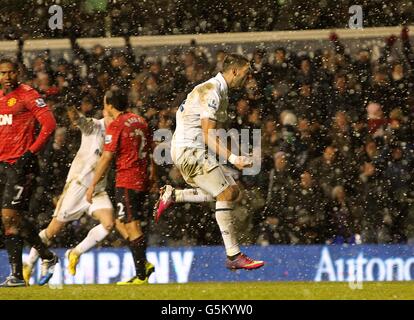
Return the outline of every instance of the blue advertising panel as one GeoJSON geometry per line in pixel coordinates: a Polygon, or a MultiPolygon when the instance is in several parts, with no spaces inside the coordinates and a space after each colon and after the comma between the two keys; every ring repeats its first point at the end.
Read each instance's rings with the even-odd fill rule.
{"type": "MultiPolygon", "coordinates": [[[[264,260],[266,264],[263,268],[252,271],[241,270],[233,272],[226,269],[224,248],[220,246],[192,247],[150,247],[147,252],[147,259],[155,265],[156,271],[150,278],[150,283],[168,283],[240,281],[393,281],[408,281],[414,279],[414,246],[406,245],[366,245],[344,246],[254,246],[244,247],[243,252],[256,259],[264,260]]],[[[67,262],[64,258],[64,249],[55,250],[61,259],[51,280],[51,284],[98,284],[112,283],[132,277],[134,273],[134,267],[131,254],[127,248],[105,248],[93,250],[83,255],[78,266],[76,276],[70,276],[66,270],[67,262]]],[[[0,278],[6,277],[9,272],[8,259],[5,250],[0,250],[0,278]]],[[[40,269],[38,261],[31,283],[35,283],[39,276],[40,269]]]]}

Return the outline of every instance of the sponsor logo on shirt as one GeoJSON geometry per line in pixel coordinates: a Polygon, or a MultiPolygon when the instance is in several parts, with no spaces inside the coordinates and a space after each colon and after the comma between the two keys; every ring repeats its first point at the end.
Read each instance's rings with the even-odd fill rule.
{"type": "Polygon", "coordinates": [[[39,98],[35,100],[35,102],[37,106],[37,107],[41,108],[46,106],[46,104],[42,98],[39,98]]]}
{"type": "Polygon", "coordinates": [[[105,138],[105,144],[110,144],[112,141],[112,135],[106,135],[105,138]]]}
{"type": "Polygon", "coordinates": [[[7,101],[7,105],[10,107],[14,106],[16,104],[17,100],[16,98],[11,98],[7,101]]]}
{"type": "Polygon", "coordinates": [[[8,125],[12,125],[12,121],[13,115],[11,114],[4,114],[0,115],[0,126],[8,125]]]}

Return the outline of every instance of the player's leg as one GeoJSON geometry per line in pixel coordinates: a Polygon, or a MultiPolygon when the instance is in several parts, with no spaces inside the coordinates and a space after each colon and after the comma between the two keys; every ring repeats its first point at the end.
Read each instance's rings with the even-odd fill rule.
{"type": "Polygon", "coordinates": [[[19,227],[21,218],[16,209],[14,210],[6,208],[11,194],[6,194],[6,189],[8,187],[8,178],[7,171],[10,170],[10,165],[0,161],[0,191],[1,213],[2,225],[4,233],[4,244],[7,252],[11,270],[11,274],[0,286],[25,286],[25,282],[23,281],[22,270],[22,261],[21,259],[23,247],[23,240],[19,233],[19,227]]]}
{"type": "Polygon", "coordinates": [[[240,251],[236,235],[234,229],[231,212],[233,209],[233,203],[237,198],[239,193],[239,189],[235,182],[226,177],[221,167],[218,166],[209,172],[203,174],[195,177],[194,180],[200,187],[209,192],[216,197],[216,211],[215,216],[223,238],[227,256],[232,256],[237,255],[240,251]]]}
{"type": "Polygon", "coordinates": [[[72,181],[68,187],[65,186],[64,196],[60,198],[60,199],[55,212],[56,217],[61,221],[73,221],[78,220],[86,213],[95,219],[100,221],[101,223],[90,230],[86,238],[79,243],[75,248],[67,250],[65,254],[69,261],[68,270],[71,275],[76,275],[76,267],[79,261],[80,255],[91,249],[94,246],[105,238],[113,227],[114,221],[112,204],[105,190],[94,195],[92,205],[87,201],[85,196],[87,188],[76,181],[72,181]]]}
{"type": "Polygon", "coordinates": [[[146,268],[146,240],[140,224],[140,220],[132,220],[131,222],[125,223],[125,228],[127,232],[128,236],[128,245],[132,255],[135,267],[136,276],[132,279],[124,283],[122,282],[117,284],[145,284],[148,280],[146,268]]]}
{"type": "MultiPolygon", "coordinates": [[[[85,206],[84,200],[82,203],[82,198],[84,194],[85,187],[81,186],[74,181],[71,181],[66,183],[58,201],[51,221],[47,227],[39,232],[39,236],[45,245],[50,246],[51,244],[64,227],[67,222],[73,221],[81,217],[81,216],[85,206]]],[[[28,259],[25,262],[23,266],[23,271],[24,279],[28,282],[33,272],[34,266],[39,256],[38,251],[32,247],[30,251],[28,259]]]]}
{"type": "Polygon", "coordinates": [[[161,198],[166,202],[170,201],[178,203],[186,202],[193,203],[211,202],[216,200],[210,194],[199,188],[175,189],[170,185],[166,185],[160,189],[161,198]]]}
{"type": "Polygon", "coordinates": [[[19,233],[19,227],[21,218],[16,210],[6,209],[2,209],[2,222],[4,230],[4,243],[6,250],[8,254],[9,261],[11,268],[11,274],[0,286],[7,286],[11,287],[16,286],[25,286],[26,284],[24,281],[22,271],[22,262],[23,240],[19,233]]]}
{"type": "Polygon", "coordinates": [[[124,224],[127,236],[128,236],[128,245],[131,251],[136,271],[135,277],[125,282],[119,282],[118,285],[125,285],[136,284],[136,285],[148,283],[149,274],[147,273],[148,265],[146,258],[146,239],[140,224],[141,219],[145,217],[143,213],[144,204],[148,194],[147,193],[123,188],[117,188],[116,192],[117,208],[118,208],[117,215],[118,219],[124,224]]]}
{"type": "Polygon", "coordinates": [[[6,248],[10,256],[10,260],[12,271],[15,275],[3,284],[6,286],[17,286],[23,279],[23,269],[22,256],[23,240],[27,241],[31,246],[35,247],[39,254],[45,261],[44,269],[53,275],[54,267],[58,260],[57,256],[49,250],[42,242],[35,227],[26,218],[25,220],[21,214],[22,211],[27,211],[30,197],[30,183],[32,179],[32,175],[24,176],[18,173],[13,166],[8,166],[5,171],[3,178],[5,182],[3,189],[2,206],[2,219],[5,230],[5,242],[6,248]]]}
{"type": "MultiPolygon", "coordinates": [[[[55,209],[52,220],[49,224],[47,228],[39,233],[39,237],[45,245],[50,245],[68,222],[78,220],[88,209],[90,205],[87,202],[85,198],[86,188],[75,180],[73,180],[66,183],[55,209]]],[[[43,259],[41,255],[42,261],[42,266],[41,277],[39,281],[40,286],[46,283],[50,280],[52,274],[47,271],[48,260],[43,259]]],[[[29,271],[31,275],[33,269],[25,266],[25,276],[30,278],[29,271]]]]}
{"type": "Polygon", "coordinates": [[[198,187],[194,184],[193,177],[204,172],[205,151],[201,149],[180,149],[179,151],[172,149],[172,158],[176,166],[180,171],[181,174],[184,179],[192,188],[178,190],[169,185],[167,185],[160,189],[160,197],[155,205],[153,214],[156,222],[160,219],[161,215],[172,205],[176,202],[192,202],[194,203],[209,202],[216,200],[209,193],[198,187]]]}
{"type": "Polygon", "coordinates": [[[101,209],[94,212],[93,217],[101,222],[90,230],[85,238],[73,249],[73,253],[80,256],[82,254],[88,251],[99,243],[109,234],[112,229],[114,225],[113,210],[111,209],[101,209]]]}
{"type": "Polygon", "coordinates": [[[175,201],[176,203],[185,202],[195,203],[210,202],[215,201],[214,196],[213,198],[210,194],[199,188],[192,188],[190,189],[183,189],[181,190],[175,189],[174,195],[175,201]]]}
{"type": "MultiPolygon", "coordinates": [[[[127,228],[125,224],[123,223],[118,219],[116,219],[115,224],[115,228],[126,242],[129,244],[129,236],[127,228]]],[[[152,263],[147,260],[146,260],[145,264],[146,276],[148,279],[154,271],[155,273],[155,267],[152,263]]]]}
{"type": "Polygon", "coordinates": [[[230,269],[255,269],[264,265],[263,261],[255,261],[242,254],[239,247],[237,237],[233,223],[233,218],[232,211],[234,206],[234,202],[239,195],[240,190],[232,177],[224,172],[224,170],[220,165],[203,174],[195,177],[194,178],[195,183],[201,188],[216,198],[216,213],[215,215],[217,223],[221,232],[226,251],[227,259],[226,266],[230,269]]]}
{"type": "Polygon", "coordinates": [[[124,240],[128,241],[129,239],[128,232],[124,223],[123,223],[118,219],[116,219],[115,222],[115,228],[119,233],[124,240]]]}
{"type": "Polygon", "coordinates": [[[187,202],[194,203],[211,202],[216,200],[209,194],[203,190],[199,188],[177,189],[174,188],[170,185],[166,185],[160,189],[160,196],[154,208],[154,214],[155,222],[158,222],[161,216],[169,207],[175,203],[180,203],[187,202]]]}
{"type": "Polygon", "coordinates": [[[76,275],[76,267],[82,254],[88,251],[102,241],[111,231],[115,225],[115,221],[112,204],[106,192],[97,193],[93,198],[93,203],[89,206],[88,214],[100,222],[100,223],[91,229],[86,236],[75,248],[68,250],[66,254],[69,260],[68,269],[71,275],[76,275]]]}
{"type": "Polygon", "coordinates": [[[39,232],[39,237],[42,239],[43,243],[49,246],[54,241],[56,237],[64,228],[67,222],[68,221],[62,221],[57,217],[53,217],[47,228],[39,232]]]}
{"type": "MultiPolygon", "coordinates": [[[[42,242],[48,247],[52,244],[56,236],[65,228],[66,222],[59,221],[57,217],[53,217],[51,221],[47,227],[39,232],[39,236],[42,242]]],[[[39,257],[39,253],[35,247],[32,247],[26,260],[23,264],[23,274],[24,280],[28,283],[33,272],[34,267],[39,257]]]]}

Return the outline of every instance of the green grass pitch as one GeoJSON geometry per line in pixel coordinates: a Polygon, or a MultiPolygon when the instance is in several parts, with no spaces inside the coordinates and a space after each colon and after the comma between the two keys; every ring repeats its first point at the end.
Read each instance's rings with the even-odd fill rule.
{"type": "Polygon", "coordinates": [[[210,283],[164,284],[156,284],[140,286],[92,285],[66,285],[60,288],[34,286],[23,288],[0,288],[0,300],[28,300],[32,299],[69,300],[125,300],[129,299],[138,300],[223,300],[239,299],[252,300],[304,299],[308,300],[331,299],[407,299],[414,300],[414,282],[364,282],[361,289],[351,289],[348,283],[332,283],[326,282],[322,283],[302,282],[253,282],[231,283],[210,283]]]}

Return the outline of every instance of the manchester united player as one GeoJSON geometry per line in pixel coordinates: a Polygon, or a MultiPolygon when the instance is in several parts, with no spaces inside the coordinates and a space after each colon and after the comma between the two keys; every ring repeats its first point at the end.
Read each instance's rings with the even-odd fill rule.
{"type": "Polygon", "coordinates": [[[86,195],[88,200],[91,204],[96,186],[108,169],[112,159],[116,156],[116,198],[118,219],[124,224],[127,232],[129,243],[136,269],[136,276],[125,282],[118,282],[119,285],[139,285],[148,283],[148,277],[146,267],[146,242],[140,222],[145,216],[143,209],[148,194],[149,180],[153,180],[154,166],[151,161],[151,174],[148,178],[149,154],[152,141],[147,122],[142,117],[126,111],[127,105],[127,97],[120,89],[112,89],[106,92],[104,99],[104,110],[114,119],[107,129],[105,139],[104,151],[96,167],[94,176],[86,195]]]}
{"type": "Polygon", "coordinates": [[[4,243],[8,254],[11,267],[11,274],[0,286],[7,287],[20,287],[26,285],[22,274],[22,258],[23,240],[25,240],[38,251],[42,261],[42,275],[39,284],[46,284],[52,276],[54,267],[58,260],[56,255],[47,249],[39,237],[34,227],[24,217],[23,212],[28,210],[28,206],[30,194],[30,183],[33,177],[33,172],[36,165],[36,153],[44,146],[56,127],[54,116],[36,90],[27,85],[18,83],[17,66],[13,61],[6,59],[0,59],[0,66],[0,190],[1,214],[4,231],[4,243]],[[35,138],[35,125],[38,121],[41,126],[40,133],[35,138]]]}

